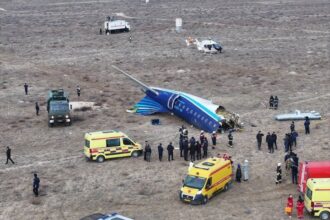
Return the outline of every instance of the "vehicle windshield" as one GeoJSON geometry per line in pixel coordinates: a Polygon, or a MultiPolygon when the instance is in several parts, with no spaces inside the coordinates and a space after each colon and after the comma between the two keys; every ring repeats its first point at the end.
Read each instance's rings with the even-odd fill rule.
{"type": "Polygon", "coordinates": [[[60,103],[56,102],[58,103],[54,102],[56,103],[51,103],[50,107],[50,111],[55,112],[61,112],[68,111],[69,108],[68,103],[64,102],[66,103],[60,103]]]}
{"type": "Polygon", "coordinates": [[[310,199],[308,200],[312,200],[312,190],[311,190],[307,187],[306,192],[306,196],[310,199]]]}
{"type": "Polygon", "coordinates": [[[190,187],[191,188],[202,189],[205,184],[206,179],[204,178],[193,176],[189,176],[189,175],[185,178],[184,182],[184,186],[190,187]]]}

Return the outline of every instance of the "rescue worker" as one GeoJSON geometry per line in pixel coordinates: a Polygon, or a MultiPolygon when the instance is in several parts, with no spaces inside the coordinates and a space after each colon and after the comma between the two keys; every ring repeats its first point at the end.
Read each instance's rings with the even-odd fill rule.
{"type": "Polygon", "coordinates": [[[129,39],[130,44],[132,41],[132,36],[130,34],[129,39]]]}
{"type": "Polygon", "coordinates": [[[295,129],[295,125],[293,120],[290,126],[290,129],[292,133],[295,129]]]}
{"type": "Polygon", "coordinates": [[[242,173],[241,169],[240,164],[238,164],[236,172],[236,180],[237,182],[241,182],[242,173]]]}
{"type": "Polygon", "coordinates": [[[279,163],[277,164],[276,173],[276,184],[281,184],[282,182],[282,174],[281,163],[279,163]]]}
{"type": "Polygon", "coordinates": [[[258,146],[258,150],[261,150],[262,138],[264,136],[263,132],[262,134],[260,130],[256,136],[258,146]]]}
{"type": "Polygon", "coordinates": [[[28,85],[29,84],[25,83],[24,84],[25,95],[28,95],[28,85]]]}
{"type": "Polygon", "coordinates": [[[201,130],[200,137],[200,143],[203,143],[203,139],[205,138],[204,132],[205,131],[201,130]]]}
{"type": "Polygon", "coordinates": [[[159,161],[162,161],[163,153],[163,148],[161,142],[158,146],[158,149],[159,161]]]}
{"type": "Polygon", "coordinates": [[[180,157],[183,157],[183,143],[184,137],[183,139],[184,135],[183,137],[183,131],[184,127],[183,124],[181,128],[179,128],[180,135],[179,142],[180,153],[180,157]]]}
{"type": "Polygon", "coordinates": [[[172,144],[172,142],[169,142],[171,143],[167,146],[168,156],[168,161],[175,160],[173,158],[173,154],[174,148],[172,144]]]}
{"type": "Polygon", "coordinates": [[[144,155],[144,160],[147,160],[147,149],[151,147],[150,146],[148,142],[149,141],[145,141],[144,155]]]}
{"type": "Polygon", "coordinates": [[[296,148],[297,146],[297,141],[298,133],[295,131],[291,132],[291,134],[292,145],[293,147],[293,143],[296,148]]]}
{"type": "Polygon", "coordinates": [[[306,115],[304,124],[305,130],[305,134],[310,134],[310,121],[308,117],[306,115]]]}
{"type": "Polygon", "coordinates": [[[11,148],[10,150],[9,146],[7,146],[6,151],[7,161],[6,159],[6,163],[7,165],[9,160],[13,163],[11,164],[15,164],[11,157],[11,148]]]}
{"type": "Polygon", "coordinates": [[[101,35],[102,35],[102,31],[103,33],[102,28],[100,28],[99,33],[101,35]]]}
{"type": "Polygon", "coordinates": [[[292,137],[291,133],[286,134],[288,135],[288,141],[289,139],[288,143],[289,147],[289,151],[292,151],[293,141],[293,135],[292,137]]]}
{"type": "Polygon", "coordinates": [[[37,197],[39,194],[40,179],[38,177],[36,173],[34,174],[33,185],[33,191],[35,196],[37,197]]]}
{"type": "Polygon", "coordinates": [[[290,220],[292,217],[293,201],[293,196],[290,194],[287,200],[286,210],[286,214],[289,216],[290,220]]]}
{"type": "Polygon", "coordinates": [[[201,148],[202,148],[200,143],[199,142],[198,140],[196,143],[196,150],[197,156],[197,160],[200,160],[201,158],[201,148]]]}
{"type": "Polygon", "coordinates": [[[40,108],[38,102],[36,102],[35,105],[36,114],[38,117],[40,108]]]}
{"type": "Polygon", "coordinates": [[[149,144],[147,145],[146,146],[146,150],[145,148],[146,154],[146,161],[149,162],[151,161],[151,156],[152,150],[149,144]]]}
{"type": "Polygon", "coordinates": [[[277,145],[277,136],[275,132],[273,132],[271,136],[272,137],[273,145],[274,145],[276,150],[278,150],[277,145]]]}
{"type": "Polygon", "coordinates": [[[191,137],[190,142],[190,159],[192,162],[195,161],[196,144],[195,138],[193,137],[191,137]]]}
{"type": "Polygon", "coordinates": [[[200,145],[202,145],[203,153],[203,158],[206,158],[207,157],[208,147],[208,141],[206,137],[204,137],[203,140],[202,144],[200,145]]]}
{"type": "Polygon", "coordinates": [[[279,100],[277,96],[274,97],[273,105],[275,110],[279,109],[278,108],[278,106],[279,100]]]}
{"type": "Polygon", "coordinates": [[[212,149],[215,149],[217,138],[217,136],[216,131],[213,131],[211,136],[212,144],[212,146],[213,144],[212,149]]]}
{"type": "Polygon", "coordinates": [[[80,87],[79,86],[78,84],[77,86],[77,90],[76,88],[77,94],[77,96],[80,97],[81,91],[80,87]]]}
{"type": "Polygon", "coordinates": [[[272,108],[273,108],[274,98],[271,94],[269,101],[269,107],[272,108]]]}
{"type": "Polygon", "coordinates": [[[188,139],[186,138],[184,138],[183,144],[184,158],[185,161],[188,161],[188,146],[189,148],[188,139]]]}
{"type": "Polygon", "coordinates": [[[296,206],[297,214],[298,219],[303,219],[304,211],[304,202],[300,195],[299,194],[299,198],[298,198],[296,206]]]}
{"type": "Polygon", "coordinates": [[[292,184],[298,184],[297,177],[298,172],[299,158],[295,155],[294,155],[290,158],[292,158],[291,168],[292,180],[292,184]]]}
{"type": "Polygon", "coordinates": [[[229,147],[233,147],[233,136],[231,130],[228,135],[228,143],[229,147]]]}

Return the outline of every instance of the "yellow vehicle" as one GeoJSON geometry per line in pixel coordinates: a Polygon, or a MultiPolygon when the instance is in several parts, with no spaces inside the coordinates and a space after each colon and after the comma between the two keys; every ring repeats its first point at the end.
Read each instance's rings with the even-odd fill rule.
{"type": "Polygon", "coordinates": [[[111,130],[109,131],[104,131],[90,132],[85,134],[85,140],[84,153],[87,158],[91,160],[95,160],[99,162],[103,162],[106,159],[124,157],[131,157],[129,156],[138,157],[142,152],[142,148],[140,144],[136,143],[130,139],[127,135],[123,133],[118,131],[111,130]]]}
{"type": "Polygon", "coordinates": [[[232,168],[231,161],[226,158],[217,157],[213,157],[199,163],[191,165],[188,170],[188,173],[186,177],[183,181],[183,185],[179,193],[180,201],[187,202],[193,204],[206,204],[210,198],[214,196],[217,192],[227,190],[232,181],[232,168]]]}
{"type": "Polygon", "coordinates": [[[330,178],[311,178],[313,179],[308,179],[307,184],[306,190],[304,198],[304,203],[306,210],[314,216],[318,216],[323,220],[329,220],[330,218],[330,178]]]}

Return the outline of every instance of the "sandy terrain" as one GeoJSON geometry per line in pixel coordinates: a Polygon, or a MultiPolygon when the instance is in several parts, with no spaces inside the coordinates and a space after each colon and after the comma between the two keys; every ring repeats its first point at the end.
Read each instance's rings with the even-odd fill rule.
{"type": "MultiPolygon", "coordinates": [[[[310,136],[303,135],[303,122],[296,122],[299,135],[297,153],[301,160],[325,160],[330,158],[329,134],[330,68],[330,2],[326,0],[263,0],[213,0],[197,1],[151,0],[147,6],[144,1],[114,0],[85,1],[63,0],[0,0],[0,7],[0,133],[1,158],[0,171],[0,219],[77,219],[95,212],[118,212],[138,220],[171,219],[213,219],[234,220],[238,219],[265,220],[287,219],[283,211],[288,193],[294,193],[297,200],[296,186],[290,184],[290,176],[284,175],[284,183],[279,186],[274,185],[276,164],[283,161],[284,156],[282,138],[289,129],[289,122],[276,122],[271,118],[277,113],[296,109],[320,111],[325,118],[321,121],[312,123],[310,136]],[[156,147],[159,142],[166,144],[171,141],[178,145],[178,127],[185,122],[167,113],[148,118],[130,114],[125,111],[145,95],[133,83],[110,67],[113,63],[150,85],[179,90],[210,99],[241,115],[245,128],[243,132],[234,134],[234,149],[227,149],[227,135],[220,135],[217,149],[212,151],[213,155],[224,152],[231,154],[236,164],[247,158],[250,162],[250,182],[239,184],[235,183],[230,191],[218,195],[205,206],[192,206],[179,202],[178,191],[188,166],[175,151],[175,162],[157,162],[156,147]],[[153,150],[152,163],[145,163],[142,158],[135,159],[131,158],[108,161],[102,164],[86,162],[82,152],[84,132],[104,129],[117,129],[125,132],[140,143],[150,140],[153,150]],[[45,102],[48,89],[63,88],[70,92],[72,101],[94,102],[97,107],[90,111],[73,112],[74,120],[72,127],[48,128],[45,102]],[[212,37],[221,41],[224,47],[224,53],[219,55],[205,55],[192,48],[187,48],[184,40],[188,37],[212,37]],[[97,34],[106,16],[118,13],[131,23],[132,32],[106,36],[97,34]],[[255,136],[258,130],[278,132],[280,149],[273,155],[268,154],[264,143],[261,153],[256,150],[255,136]],[[41,179],[41,196],[35,199],[32,194],[32,175],[37,171],[41,179]],[[278,95],[280,100],[280,108],[277,112],[267,109],[266,105],[271,94],[278,95]],[[5,149],[7,145],[11,146],[15,165],[5,165],[5,149]],[[183,19],[183,32],[179,34],[174,32],[176,16],[183,19]],[[34,101],[39,101],[41,105],[41,116],[35,116],[34,101]],[[151,118],[160,118],[162,125],[155,127],[150,124],[151,118]],[[25,97],[23,87],[24,81],[30,84],[30,94],[25,97]],[[77,85],[81,86],[82,95],[79,101],[74,91],[77,85]],[[127,42],[132,34],[132,43],[127,42]]],[[[197,136],[200,130],[189,128],[190,134],[197,136]]],[[[306,219],[313,219],[306,214],[306,219]]]]}

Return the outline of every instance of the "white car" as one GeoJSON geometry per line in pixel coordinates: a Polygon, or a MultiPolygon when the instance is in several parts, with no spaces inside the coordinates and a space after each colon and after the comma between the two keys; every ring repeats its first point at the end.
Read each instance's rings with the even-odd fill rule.
{"type": "Polygon", "coordinates": [[[133,220],[133,219],[126,217],[123,216],[116,213],[108,214],[106,214],[96,213],[85,217],[79,220],[133,220]]]}

